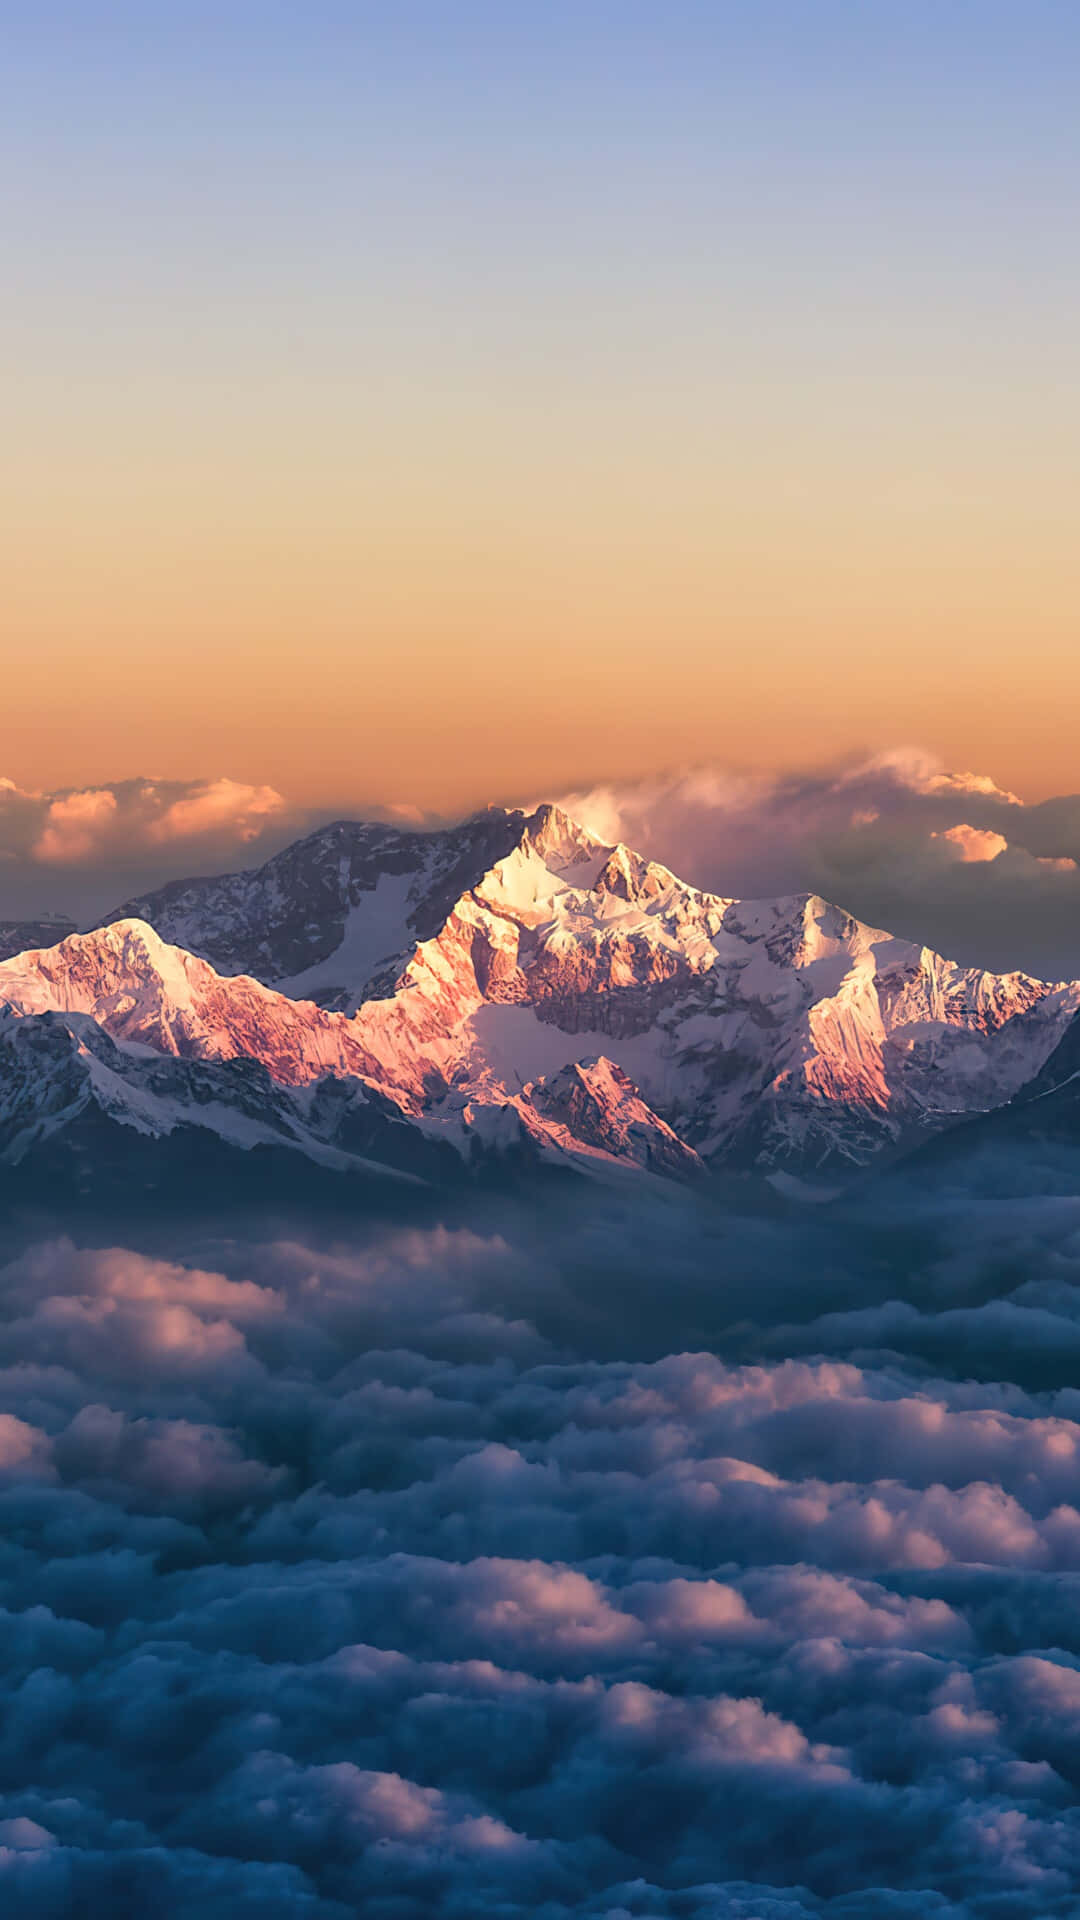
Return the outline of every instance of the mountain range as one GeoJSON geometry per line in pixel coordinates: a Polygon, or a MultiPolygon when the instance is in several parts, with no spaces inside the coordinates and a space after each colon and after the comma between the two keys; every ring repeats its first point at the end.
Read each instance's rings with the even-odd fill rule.
{"type": "Polygon", "coordinates": [[[93,1184],[98,1166],[154,1184],[163,1164],[209,1160],[236,1170],[256,1159],[332,1175],[441,1184],[508,1167],[556,1167],[605,1177],[705,1181],[718,1170],[757,1170],[777,1183],[840,1182],[978,1116],[1018,1111],[1080,1069],[1080,985],[960,967],[925,947],[892,937],[812,894],[739,901],[700,891],[625,846],[604,844],[553,805],[527,812],[492,808],[451,829],[426,834],[381,823],[340,822],[316,831],[255,870],[175,883],[125,903],[102,926],[77,934],[59,922],[34,926],[25,945],[7,922],[0,961],[0,1161],[26,1179],[47,1166],[49,1181],[93,1184]]]}

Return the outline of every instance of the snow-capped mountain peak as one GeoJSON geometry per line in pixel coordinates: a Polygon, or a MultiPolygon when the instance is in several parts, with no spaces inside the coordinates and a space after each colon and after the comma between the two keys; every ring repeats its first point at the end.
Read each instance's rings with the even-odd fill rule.
{"type": "Polygon", "coordinates": [[[737,901],[695,889],[625,845],[606,845],[554,806],[527,814],[490,810],[453,830],[425,835],[380,825],[326,828],[253,873],[167,889],[141,913],[0,962],[0,998],[22,1015],[88,1015],[118,1044],[195,1061],[257,1061],[278,1087],[306,1090],[333,1079],[394,1120],[469,1155],[510,1133],[544,1152],[685,1172],[703,1161],[793,1168],[860,1164],[967,1114],[1002,1105],[1041,1069],[1080,1003],[1080,986],[962,968],[923,947],[896,939],[813,894],[737,901]],[[310,959],[275,985],[235,967],[241,949],[310,959]],[[202,956],[224,941],[231,956],[225,971],[202,956]],[[186,941],[163,937],[183,922],[186,941]]]}
{"type": "Polygon", "coordinates": [[[384,822],[337,821],[313,832],[253,870],[176,882],[124,904],[110,919],[137,917],[150,921],[167,941],[202,956],[222,975],[244,974],[337,1009],[354,1009],[374,981],[396,969],[415,943],[435,932],[458,897],[520,839],[526,815],[492,807],[445,831],[425,832],[384,822]]]}

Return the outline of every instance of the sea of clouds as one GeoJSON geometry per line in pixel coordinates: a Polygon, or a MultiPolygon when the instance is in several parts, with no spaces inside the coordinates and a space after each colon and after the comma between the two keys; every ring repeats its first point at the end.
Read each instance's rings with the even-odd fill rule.
{"type": "Polygon", "coordinates": [[[877,1195],[872,1208],[769,1215],[606,1196],[568,1209],[500,1208],[467,1224],[369,1228],[330,1242],[221,1234],[138,1248],[46,1240],[12,1251],[0,1278],[0,1910],[18,1920],[67,1917],[476,1919],[837,1920],[1032,1920],[1077,1914],[1080,1838],[1080,1200],[1059,1196],[912,1205],[877,1195]]]}

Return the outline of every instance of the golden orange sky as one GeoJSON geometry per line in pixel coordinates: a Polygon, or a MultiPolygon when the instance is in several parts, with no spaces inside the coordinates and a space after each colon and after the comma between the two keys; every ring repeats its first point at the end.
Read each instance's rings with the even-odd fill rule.
{"type": "Polygon", "coordinates": [[[154,413],[106,423],[58,423],[54,440],[21,465],[1,504],[7,535],[3,771],[24,784],[59,786],[146,772],[165,777],[218,772],[273,782],[301,802],[400,798],[438,807],[704,759],[759,767],[811,763],[912,739],[1032,795],[1076,784],[1072,715],[1080,702],[1076,547],[1071,524],[1024,498],[1028,468],[1003,463],[975,488],[976,449],[956,431],[951,468],[920,466],[917,434],[896,421],[829,447],[791,447],[792,418],[749,421],[725,443],[659,419],[603,417],[596,403],[571,458],[557,429],[510,406],[505,419],[365,422],[363,461],[348,456],[349,422],[323,414],[266,424],[261,446],[222,408],[189,425],[154,413]]]}
{"type": "Polygon", "coordinates": [[[3,135],[8,176],[24,183],[11,231],[0,347],[9,378],[0,462],[4,682],[0,774],[52,789],[141,774],[270,782],[302,805],[410,802],[444,809],[702,761],[776,769],[914,741],[1032,797],[1079,786],[1073,728],[1080,692],[1075,249],[1066,157],[1075,143],[1074,103],[1020,32],[1001,24],[974,85],[964,35],[902,36],[794,35],[784,63],[748,18],[721,26],[705,12],[668,41],[628,26],[618,46],[561,16],[553,39],[489,21],[469,49],[436,37],[425,65],[390,24],[362,43],[344,30],[251,44],[228,25],[144,36],[19,33],[17,107],[3,135]]]}

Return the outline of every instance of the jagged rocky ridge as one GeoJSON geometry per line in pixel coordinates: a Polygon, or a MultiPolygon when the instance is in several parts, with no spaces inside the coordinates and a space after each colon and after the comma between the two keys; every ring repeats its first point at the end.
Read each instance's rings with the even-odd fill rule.
{"type": "Polygon", "coordinates": [[[445,832],[419,832],[381,823],[337,821],[290,845],[257,869],[202,879],[182,880],[130,900],[107,917],[111,921],[139,918],[152,924],[164,940],[210,961],[220,975],[248,974],[289,994],[350,1012],[380,983],[391,987],[397,967],[415,944],[436,934],[459,896],[513,847],[526,818],[521,812],[492,808],[445,832]]]}
{"type": "MultiPolygon", "coordinates": [[[[144,913],[0,963],[0,1000],[13,1009],[0,1036],[0,1156],[35,1151],[32,1080],[13,1076],[8,1057],[46,1020],[52,1059],[70,1048],[83,1093],[119,1124],[165,1133],[179,1125],[207,1127],[236,1146],[254,1126],[306,1156],[344,1155],[415,1168],[425,1177],[513,1152],[600,1171],[698,1178],[708,1166],[749,1166],[804,1175],[856,1169],[965,1118],[1004,1106],[1043,1069],[1080,1005],[1080,985],[969,970],[863,924],[814,895],[747,903],[700,892],[622,846],[605,846],[552,806],[529,815],[491,810],[446,833],[424,835],[382,826],[327,827],[250,874],[182,883],[138,902],[144,913]]],[[[64,1123],[62,1102],[49,1108],[51,1133],[64,1123]]]]}

